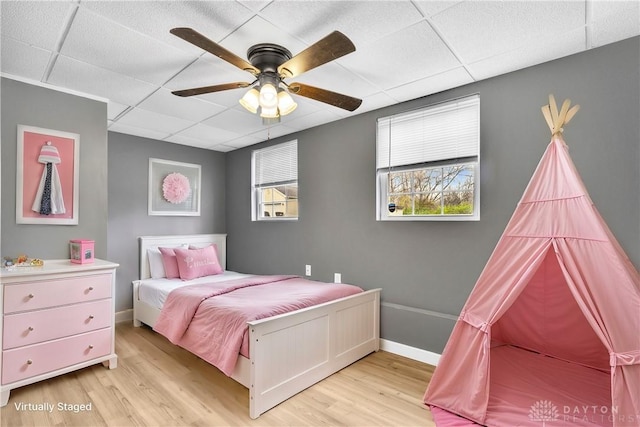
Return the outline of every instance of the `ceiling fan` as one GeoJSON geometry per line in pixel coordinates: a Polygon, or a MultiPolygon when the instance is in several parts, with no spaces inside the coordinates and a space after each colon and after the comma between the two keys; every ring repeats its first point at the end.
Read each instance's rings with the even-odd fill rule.
{"type": "Polygon", "coordinates": [[[253,113],[260,113],[264,123],[278,122],[281,116],[288,114],[297,107],[289,93],[309,98],[350,111],[357,109],[362,103],[361,99],[300,83],[285,83],[285,79],[296,77],[305,72],[355,51],[353,43],[341,32],[335,31],[294,56],[285,48],[279,45],[270,43],[261,43],[250,47],[247,52],[248,61],[241,58],[191,28],[174,28],[169,32],[203,49],[239,68],[252,74],[256,79],[252,82],[235,82],[174,91],[174,95],[185,97],[239,88],[252,87],[239,101],[242,106],[253,113]]]}

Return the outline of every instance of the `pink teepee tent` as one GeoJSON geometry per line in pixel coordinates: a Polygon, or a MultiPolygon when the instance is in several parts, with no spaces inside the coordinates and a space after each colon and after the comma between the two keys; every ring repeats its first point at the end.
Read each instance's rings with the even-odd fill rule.
{"type": "Polygon", "coordinates": [[[595,208],[571,159],[562,137],[562,127],[577,110],[577,106],[569,110],[570,101],[566,101],[559,113],[551,95],[549,105],[542,108],[552,133],[552,139],[502,236],[463,308],[423,399],[431,407],[437,426],[458,426],[471,424],[456,415],[487,426],[640,426],[640,276],[595,208]]]}

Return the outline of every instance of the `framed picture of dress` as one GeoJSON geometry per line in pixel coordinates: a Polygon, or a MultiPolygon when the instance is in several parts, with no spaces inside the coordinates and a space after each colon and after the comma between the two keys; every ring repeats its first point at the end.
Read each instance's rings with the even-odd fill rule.
{"type": "Polygon", "coordinates": [[[201,166],[197,164],[186,163],[153,158],[149,158],[148,205],[148,215],[165,216],[200,216],[201,176],[201,166]]]}
{"type": "Polygon", "coordinates": [[[77,225],[79,208],[79,134],[24,125],[18,125],[17,144],[16,209],[16,223],[23,224],[77,225]]]}

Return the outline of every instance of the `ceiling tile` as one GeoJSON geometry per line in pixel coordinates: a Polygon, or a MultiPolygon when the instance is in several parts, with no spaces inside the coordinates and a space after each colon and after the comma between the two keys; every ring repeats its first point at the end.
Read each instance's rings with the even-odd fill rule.
{"type": "Polygon", "coordinates": [[[181,134],[176,134],[170,136],[165,139],[165,141],[179,144],[184,145],[202,148],[210,148],[213,144],[209,141],[201,139],[189,137],[181,134]]]}
{"type": "Polygon", "coordinates": [[[235,149],[236,148],[240,148],[256,144],[264,141],[254,136],[248,135],[239,138],[233,139],[221,145],[235,149]]]}
{"type": "MultiPolygon", "coordinates": [[[[360,98],[370,95],[379,91],[374,85],[335,62],[330,62],[318,67],[292,79],[286,83],[298,82],[306,84],[336,92],[355,97],[360,98]]],[[[359,63],[358,60],[354,58],[354,63],[359,63]]],[[[349,55],[357,55],[357,52],[349,55]]]]}
{"type": "Polygon", "coordinates": [[[162,140],[169,135],[167,132],[161,132],[156,130],[145,128],[141,128],[134,126],[126,125],[120,122],[116,122],[111,124],[108,128],[109,131],[132,135],[153,139],[158,140],[162,140]]]}
{"type": "Polygon", "coordinates": [[[592,39],[591,40],[591,47],[596,47],[634,36],[640,35],[640,2],[636,0],[634,1],[622,1],[594,2],[591,4],[592,8],[592,22],[590,23],[592,39]]]}
{"type": "Polygon", "coordinates": [[[261,117],[257,114],[253,114],[240,107],[242,111],[234,109],[228,109],[204,121],[203,124],[217,128],[231,131],[240,128],[249,133],[260,130],[262,127],[261,117]]]}
{"type": "Polygon", "coordinates": [[[310,128],[342,119],[339,115],[330,110],[323,109],[310,114],[300,115],[293,114],[286,117],[286,125],[293,129],[299,129],[301,130],[310,128]]]}
{"type": "Polygon", "coordinates": [[[181,70],[196,59],[196,55],[189,55],[183,51],[119,25],[81,7],[76,15],[61,51],[66,56],[145,81],[159,85],[164,83],[181,70]]]}
{"type": "Polygon", "coordinates": [[[535,65],[575,53],[584,49],[585,43],[585,34],[584,29],[580,28],[563,34],[561,37],[551,36],[545,39],[539,39],[537,44],[519,48],[502,54],[478,61],[467,66],[474,78],[478,80],[487,78],[535,65]]]}
{"type": "Polygon", "coordinates": [[[122,116],[116,123],[130,126],[134,126],[146,129],[150,129],[169,134],[176,133],[194,124],[194,122],[181,119],[156,113],[139,108],[133,108],[122,116]]]}
{"type": "Polygon", "coordinates": [[[397,31],[422,19],[422,15],[410,2],[386,1],[312,1],[274,1],[261,12],[262,16],[281,28],[286,28],[288,32],[309,44],[316,42],[334,31],[339,31],[345,34],[355,45],[357,49],[368,44],[373,43],[384,36],[397,31]]]}
{"type": "Polygon", "coordinates": [[[345,66],[364,78],[382,89],[386,89],[394,87],[448,70],[459,67],[459,63],[439,37],[426,22],[421,22],[384,38],[379,41],[360,50],[355,54],[346,56],[341,62],[345,66]]]}
{"type": "Polygon", "coordinates": [[[24,77],[37,81],[41,81],[43,77],[52,53],[49,51],[32,46],[30,46],[11,38],[3,37],[0,45],[1,69],[3,73],[24,77]]]}
{"type": "Polygon", "coordinates": [[[387,90],[386,92],[398,102],[401,102],[418,98],[470,83],[474,81],[465,68],[460,67],[453,70],[446,71],[442,73],[387,90]]]}
{"type": "Polygon", "coordinates": [[[246,7],[250,9],[255,12],[259,12],[260,11],[270,3],[273,1],[271,0],[238,0],[238,4],[239,3],[243,4],[246,7]]]}
{"type": "Polygon", "coordinates": [[[244,88],[234,89],[197,96],[205,101],[216,104],[221,105],[227,108],[235,108],[239,107],[242,108],[239,103],[239,101],[248,89],[244,88]]]}
{"type": "Polygon", "coordinates": [[[221,45],[243,59],[247,59],[247,51],[251,46],[262,43],[274,43],[282,46],[288,49],[294,55],[308,46],[289,34],[289,33],[260,17],[256,16],[251,19],[222,41],[221,45]]]}
{"type": "Polygon", "coordinates": [[[431,0],[414,0],[413,2],[423,13],[426,17],[430,17],[443,11],[459,3],[464,0],[454,0],[450,1],[442,0],[435,1],[431,0]]]}
{"type": "Polygon", "coordinates": [[[191,121],[198,122],[221,112],[225,110],[225,107],[219,105],[204,101],[198,97],[182,97],[174,95],[167,89],[161,88],[143,101],[137,107],[150,111],[191,121]]]}
{"type": "Polygon", "coordinates": [[[134,106],[159,88],[148,83],[89,64],[72,59],[60,54],[46,83],[97,95],[123,104],[134,106]]]}
{"type": "Polygon", "coordinates": [[[296,131],[296,129],[291,128],[283,124],[275,124],[277,125],[263,127],[263,129],[257,132],[252,133],[249,135],[264,141],[290,134],[296,131]]]}
{"type": "Polygon", "coordinates": [[[234,147],[224,144],[219,144],[208,148],[213,151],[225,152],[229,152],[242,147],[234,147]]]}
{"type": "Polygon", "coordinates": [[[241,136],[240,134],[209,126],[202,124],[197,124],[184,130],[175,136],[184,136],[201,140],[214,145],[219,144],[226,143],[241,136]]]}
{"type": "MultiPolygon", "coordinates": [[[[239,82],[244,82],[249,83],[253,82],[254,78],[250,73],[243,71],[220,59],[209,55],[209,57],[199,59],[186,68],[179,74],[165,84],[164,86],[171,90],[178,90],[208,86],[226,83],[239,82]]],[[[225,106],[235,105],[247,89],[233,89],[225,92],[221,92],[205,95],[196,96],[195,98],[212,102],[225,106]]]]}
{"type": "Polygon", "coordinates": [[[536,43],[542,35],[549,36],[558,35],[579,27],[585,27],[585,6],[583,1],[465,1],[447,9],[433,17],[432,21],[449,45],[464,63],[469,63],[500,54],[531,43],[536,43]]]}
{"type": "Polygon", "coordinates": [[[356,111],[360,113],[377,109],[390,105],[397,103],[395,99],[383,92],[379,92],[372,95],[365,97],[361,106],[356,111]]]}
{"type": "Polygon", "coordinates": [[[109,122],[110,121],[112,121],[129,108],[129,106],[112,101],[108,101],[107,108],[107,113],[109,122]]]}
{"type": "Polygon", "coordinates": [[[85,7],[105,17],[131,29],[161,41],[174,47],[189,53],[198,55],[202,54],[203,50],[171,34],[170,29],[177,27],[190,27],[214,41],[219,41],[253,16],[253,12],[248,8],[238,3],[230,1],[91,1],[81,3],[81,7],[85,7]]]}
{"type": "Polygon", "coordinates": [[[0,1],[1,33],[4,41],[5,36],[21,41],[27,44],[53,51],[56,49],[56,44],[61,36],[65,23],[77,6],[76,2],[64,1],[0,1]]]}

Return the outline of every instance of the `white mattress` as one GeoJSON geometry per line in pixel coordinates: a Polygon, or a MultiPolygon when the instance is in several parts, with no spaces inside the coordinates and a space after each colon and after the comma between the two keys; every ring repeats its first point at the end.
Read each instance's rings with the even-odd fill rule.
{"type": "Polygon", "coordinates": [[[157,279],[146,279],[140,280],[140,285],[138,289],[138,298],[142,301],[158,309],[161,309],[169,293],[174,289],[188,285],[210,283],[245,278],[253,275],[229,271],[225,271],[221,274],[203,277],[186,281],[179,279],[169,279],[165,278],[157,279]]]}

